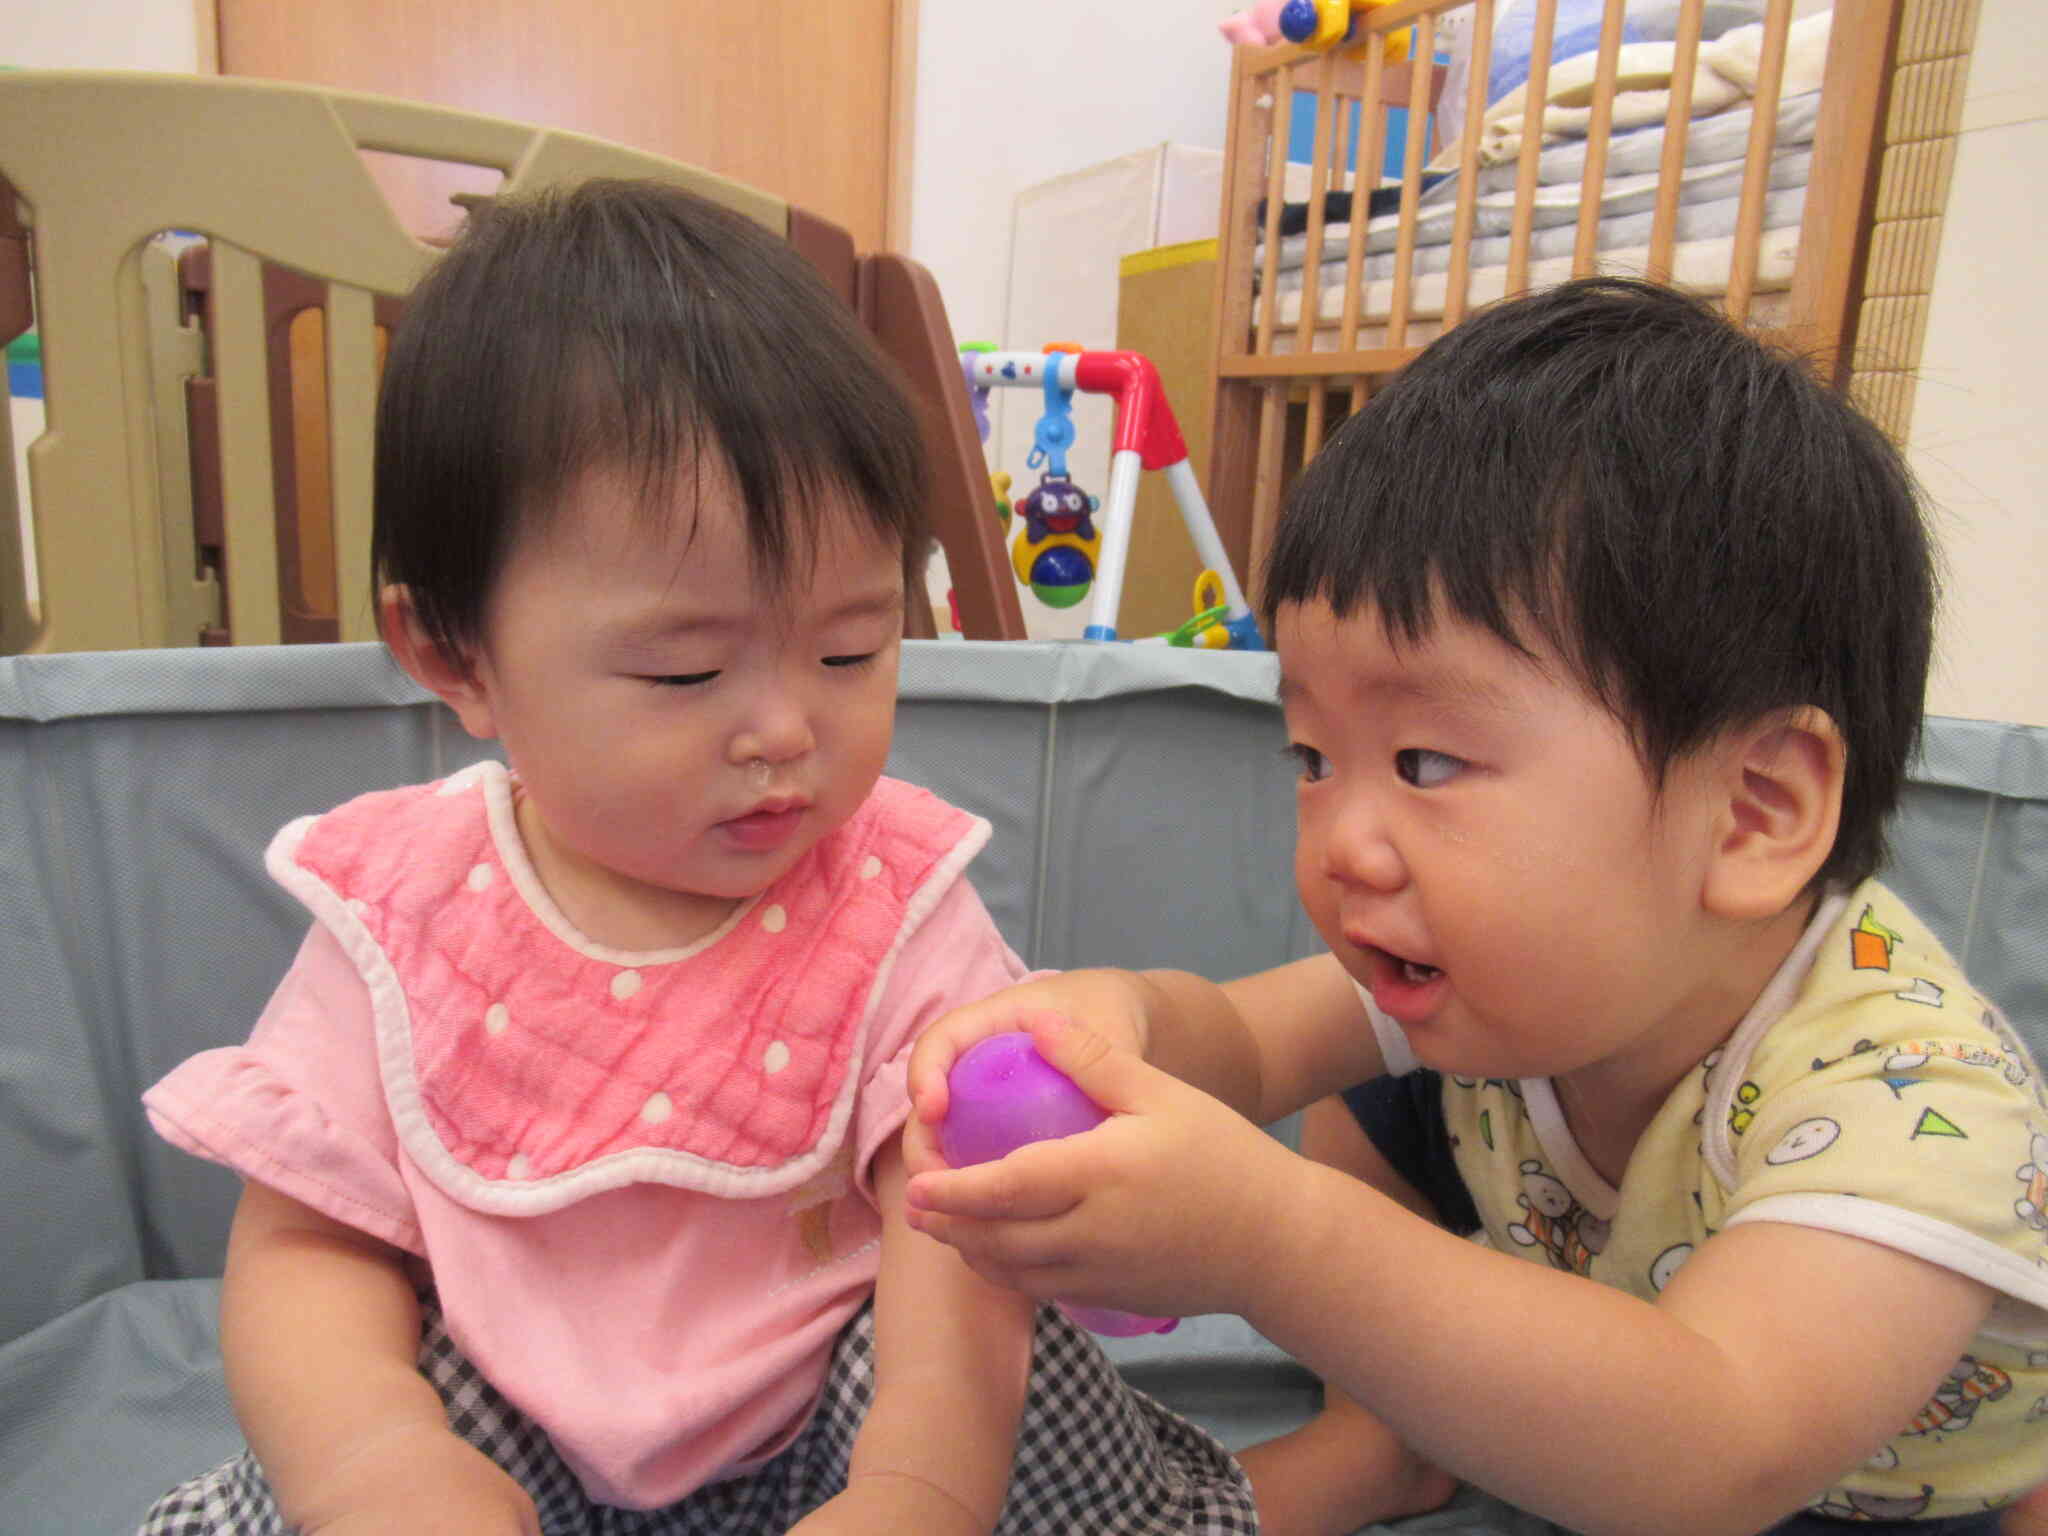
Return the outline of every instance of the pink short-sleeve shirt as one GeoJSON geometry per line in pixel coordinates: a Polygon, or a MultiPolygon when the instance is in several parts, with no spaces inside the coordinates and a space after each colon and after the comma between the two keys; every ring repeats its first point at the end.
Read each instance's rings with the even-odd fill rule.
{"type": "Polygon", "coordinates": [[[285,828],[271,848],[271,869],[318,921],[247,1043],[188,1060],[144,1096],[152,1122],[166,1138],[421,1258],[431,1273],[453,1339],[501,1393],[544,1427],[594,1500],[653,1509],[775,1455],[809,1415],[837,1334],[873,1290],[881,1230],[867,1178],[873,1155],[905,1120],[907,1048],[933,1018],[1025,975],[963,874],[988,827],[920,790],[884,779],[860,812],[713,933],[681,950],[627,954],[583,938],[545,896],[518,841],[505,769],[489,762],[436,784],[372,795],[285,828]]]}

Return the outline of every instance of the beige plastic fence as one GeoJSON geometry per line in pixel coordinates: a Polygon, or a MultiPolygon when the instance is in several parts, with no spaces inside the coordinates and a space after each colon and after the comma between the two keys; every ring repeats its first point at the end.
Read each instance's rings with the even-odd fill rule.
{"type": "Polygon", "coordinates": [[[782,201],[691,167],[581,135],[379,97],[262,81],[94,71],[0,72],[0,171],[14,186],[32,236],[37,321],[45,360],[46,431],[28,450],[39,601],[31,606],[13,475],[0,472],[0,653],[188,645],[223,618],[219,588],[196,570],[183,379],[201,368],[198,333],[178,327],[174,263],[152,238],[171,228],[203,235],[212,244],[216,324],[210,343],[219,404],[229,619],[236,643],[276,643],[280,637],[279,575],[261,265],[275,262],[328,282],[327,385],[341,638],[372,639],[368,573],[371,443],[375,370],[372,297],[408,293],[434,253],[402,230],[360,153],[380,151],[497,169],[513,192],[605,175],[655,177],[687,186],[786,234],[790,215],[782,201]]]}

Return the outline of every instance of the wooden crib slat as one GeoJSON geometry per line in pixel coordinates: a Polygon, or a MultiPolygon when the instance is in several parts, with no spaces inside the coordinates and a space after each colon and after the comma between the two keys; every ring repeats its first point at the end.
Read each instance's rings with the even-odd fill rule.
{"type": "Polygon", "coordinates": [[[378,637],[371,593],[370,551],[373,486],[375,397],[378,384],[373,296],[365,290],[330,282],[327,293],[327,389],[338,638],[344,641],[367,641],[378,637]]]}
{"type": "Polygon", "coordinates": [[[1459,187],[1455,213],[1445,300],[1444,322],[1447,328],[1463,319],[1469,304],[1470,245],[1476,210],[1479,142],[1486,104],[1484,85],[1490,78],[1494,0],[1476,0],[1471,20],[1472,36],[1458,168],[1459,187]]]}
{"type": "Polygon", "coordinates": [[[1304,241],[1296,348],[1303,353],[1312,350],[1320,309],[1322,251],[1326,218],[1325,198],[1330,186],[1330,158],[1337,103],[1334,53],[1325,52],[1319,59],[1313,74],[1317,105],[1312,152],[1307,220],[1304,241]]]}
{"type": "Polygon", "coordinates": [[[1314,378],[1307,383],[1303,423],[1302,462],[1306,463],[1313,459],[1322,445],[1327,414],[1327,406],[1331,384],[1327,378],[1314,378]]]}
{"type": "Polygon", "coordinates": [[[1779,103],[1792,11],[1792,0],[1768,0],[1757,84],[1752,100],[1753,112],[1725,309],[1729,317],[1739,323],[1747,318],[1755,283],[1766,197],[1768,193],[1779,103]]]}
{"type": "Polygon", "coordinates": [[[1390,348],[1405,345],[1414,262],[1415,230],[1425,136],[1418,115],[1427,110],[1434,67],[1435,12],[1425,12],[1415,21],[1415,35],[1411,50],[1408,101],[1408,128],[1404,142],[1404,160],[1394,268],[1394,291],[1385,335],[1390,348]]]}
{"type": "Polygon", "coordinates": [[[1554,42],[1557,0],[1537,0],[1532,36],[1529,73],[1524,98],[1523,137],[1519,155],[1509,254],[1504,291],[1510,297],[1526,291],[1529,284],[1529,247],[1533,224],[1534,201],[1542,143],[1551,48],[1554,42]],[[1533,123],[1529,115],[1529,103],[1535,107],[1533,123]]]}
{"type": "Polygon", "coordinates": [[[1340,85],[1333,85],[1332,90],[1337,99],[1331,160],[1332,188],[1339,191],[1356,188],[1358,181],[1357,167],[1353,166],[1347,172],[1348,150],[1350,142],[1350,112],[1347,108],[1356,104],[1357,98],[1355,92],[1347,91],[1340,85]]]}
{"type": "Polygon", "coordinates": [[[1256,234],[1251,212],[1256,202],[1255,187],[1263,182],[1263,158],[1267,136],[1257,129],[1262,117],[1256,105],[1265,89],[1262,73],[1248,66],[1249,48],[1233,48],[1232,105],[1227,132],[1224,177],[1225,192],[1224,221],[1219,236],[1219,268],[1216,298],[1216,332],[1220,358],[1245,356],[1254,321],[1253,265],[1256,234]]]}
{"type": "Polygon", "coordinates": [[[1667,113],[1646,275],[1653,281],[1670,282],[1677,215],[1682,185],[1703,18],[1704,0],[1682,0],[1676,37],[1670,101],[1667,113]]]}
{"type": "MultiPolygon", "coordinates": [[[[1335,52],[1325,52],[1318,60],[1314,75],[1317,108],[1311,162],[1308,214],[1301,271],[1302,279],[1295,349],[1303,354],[1313,350],[1323,288],[1322,262],[1326,219],[1326,194],[1332,188],[1333,167],[1341,166],[1333,150],[1340,105],[1335,52]]],[[[1304,458],[1313,456],[1321,441],[1328,385],[1316,380],[1308,388],[1305,415],[1304,458]]]]}
{"type": "Polygon", "coordinates": [[[1256,344],[1254,350],[1258,355],[1271,355],[1278,311],[1278,282],[1281,239],[1279,229],[1284,194],[1293,89],[1293,68],[1285,63],[1274,71],[1269,84],[1271,103],[1271,132],[1268,151],[1263,236],[1263,259],[1256,344]]]}
{"type": "Polygon", "coordinates": [[[228,623],[236,644],[278,644],[283,640],[270,419],[270,394],[262,265],[256,255],[217,239],[211,247],[214,366],[220,404],[219,417],[228,623]]]}
{"type": "Polygon", "coordinates": [[[1283,478],[1287,407],[1290,385],[1286,378],[1276,378],[1263,387],[1260,405],[1258,440],[1251,500],[1251,550],[1262,553],[1270,547],[1279,511],[1283,478]]]}
{"type": "Polygon", "coordinates": [[[1576,278],[1586,276],[1595,271],[1601,211],[1626,0],[1605,0],[1582,179],[1572,272],[1576,278]]]}
{"type": "Polygon", "coordinates": [[[1354,187],[1354,213],[1351,238],[1347,245],[1338,351],[1348,353],[1355,349],[1361,314],[1364,254],[1369,217],[1360,217],[1359,210],[1378,183],[1384,133],[1384,50],[1377,46],[1367,48],[1362,85],[1357,176],[1354,187]]]}

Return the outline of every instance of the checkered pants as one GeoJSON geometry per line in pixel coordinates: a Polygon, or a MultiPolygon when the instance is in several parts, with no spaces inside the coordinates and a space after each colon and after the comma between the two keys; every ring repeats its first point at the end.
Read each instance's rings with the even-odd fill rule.
{"type": "MultiPolygon", "coordinates": [[[[1233,1459],[1208,1434],[1126,1385],[1098,1346],[1053,1307],[1038,1313],[1033,1363],[1000,1536],[1183,1536],[1233,1536],[1258,1530],[1249,1484],[1233,1459]]],[[[540,1428],[508,1404],[456,1349],[428,1297],[419,1367],[443,1397],[451,1427],[516,1478],[534,1499],[544,1536],[777,1536],[845,1486],[850,1451],[874,1392],[872,1311],[864,1308],[838,1341],[819,1405],[797,1440],[769,1463],[749,1475],[701,1488],[670,1507],[645,1513],[592,1503],[540,1428]]],[[[140,1536],[289,1536],[260,1467],[248,1452],[163,1496],[148,1513],[140,1536]]]]}

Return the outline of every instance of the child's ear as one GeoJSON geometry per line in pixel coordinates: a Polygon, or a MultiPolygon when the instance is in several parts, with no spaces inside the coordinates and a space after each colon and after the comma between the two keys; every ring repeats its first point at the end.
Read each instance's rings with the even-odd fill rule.
{"type": "Polygon", "coordinates": [[[497,736],[489,692],[470,658],[452,655],[429,636],[421,624],[406,587],[393,585],[384,587],[379,595],[378,614],[381,635],[390,651],[407,673],[451,708],[469,734],[484,740],[497,736]]]}
{"type": "Polygon", "coordinates": [[[1788,909],[1809,886],[1833,850],[1841,809],[1847,751],[1838,728],[1825,712],[1811,707],[1771,716],[1726,737],[1716,754],[1714,843],[1703,890],[1704,905],[1715,914],[1740,921],[1774,917],[1788,909]]]}

